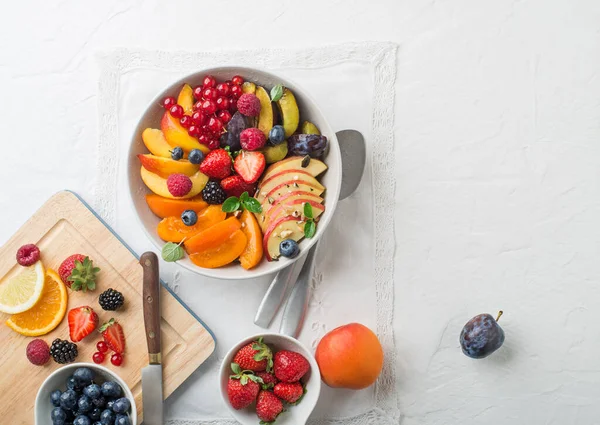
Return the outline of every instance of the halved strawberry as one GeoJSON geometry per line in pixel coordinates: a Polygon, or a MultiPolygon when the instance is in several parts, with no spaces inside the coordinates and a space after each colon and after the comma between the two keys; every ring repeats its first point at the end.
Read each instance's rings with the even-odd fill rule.
{"type": "Polygon", "coordinates": [[[104,323],[99,330],[102,334],[104,340],[108,346],[111,350],[118,354],[123,354],[125,350],[125,338],[123,330],[120,324],[112,317],[108,322],[104,323]]]}
{"type": "Polygon", "coordinates": [[[237,156],[234,162],[234,167],[236,171],[246,183],[253,183],[257,181],[265,169],[266,163],[264,155],[262,153],[255,151],[246,151],[242,150],[237,156]]]}
{"type": "Polygon", "coordinates": [[[233,175],[221,180],[220,184],[221,186],[228,196],[233,196],[240,197],[243,192],[248,192],[249,196],[253,196],[256,189],[255,184],[247,183],[243,180],[241,176],[237,175],[233,175]]]}
{"type": "Polygon", "coordinates": [[[96,329],[99,320],[97,315],[91,307],[87,306],[82,306],[70,310],[68,314],[68,320],[70,339],[74,342],[79,342],[96,329]]]}

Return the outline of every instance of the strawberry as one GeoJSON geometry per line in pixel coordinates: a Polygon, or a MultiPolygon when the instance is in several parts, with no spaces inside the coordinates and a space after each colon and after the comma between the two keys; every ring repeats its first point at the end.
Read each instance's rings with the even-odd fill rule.
{"type": "Polygon", "coordinates": [[[211,178],[219,179],[223,179],[231,174],[231,158],[229,153],[224,149],[215,149],[208,153],[200,165],[201,172],[211,178]]]}
{"type": "Polygon", "coordinates": [[[70,310],[68,313],[68,320],[70,339],[74,342],[79,342],[96,329],[99,320],[97,315],[91,307],[87,306],[82,306],[70,310]]]}
{"type": "Polygon", "coordinates": [[[233,175],[224,179],[219,183],[228,196],[240,197],[243,192],[247,192],[251,196],[253,195],[256,189],[255,184],[246,183],[241,176],[237,175],[233,175]]]}
{"type": "Polygon", "coordinates": [[[125,350],[125,338],[123,330],[120,324],[112,317],[110,320],[102,325],[99,330],[102,334],[103,338],[105,342],[111,350],[118,354],[123,354],[125,350]]]}
{"type": "Polygon", "coordinates": [[[261,390],[258,394],[256,406],[256,411],[259,418],[262,422],[260,423],[270,423],[275,421],[278,415],[284,411],[282,402],[273,392],[265,390],[261,390]]]}
{"type": "Polygon", "coordinates": [[[239,365],[241,369],[255,372],[266,371],[271,372],[273,365],[273,359],[271,350],[263,341],[261,337],[257,341],[247,344],[238,351],[234,357],[233,362],[239,365]]]}
{"type": "Polygon", "coordinates": [[[301,399],[305,392],[305,390],[301,383],[297,382],[291,383],[286,383],[280,382],[275,385],[273,391],[276,396],[286,402],[291,404],[295,404],[301,399]]]}
{"type": "Polygon", "coordinates": [[[299,353],[285,350],[277,352],[274,359],[274,373],[277,378],[278,379],[283,382],[290,383],[299,381],[310,369],[310,365],[307,359],[299,353]]]}
{"type": "Polygon", "coordinates": [[[227,390],[229,401],[232,407],[237,410],[247,407],[255,401],[260,389],[259,383],[262,383],[262,380],[256,376],[251,374],[247,374],[246,371],[242,371],[239,365],[233,362],[230,367],[235,374],[230,376],[228,383],[227,390]]]}
{"type": "Polygon", "coordinates": [[[101,270],[97,267],[94,267],[92,260],[88,257],[81,254],[73,254],[63,261],[60,266],[58,271],[61,279],[65,285],[75,291],[83,290],[85,292],[88,290],[94,290],[96,286],[96,274],[101,270]]]}
{"type": "Polygon", "coordinates": [[[235,159],[234,163],[234,167],[236,171],[246,183],[253,183],[257,181],[265,169],[266,163],[264,155],[262,153],[255,151],[247,151],[241,150],[235,159]]]}
{"type": "Polygon", "coordinates": [[[263,389],[270,389],[274,387],[279,381],[278,380],[273,373],[272,373],[264,371],[260,372],[256,373],[256,375],[263,380],[263,386],[262,384],[263,389]]]}

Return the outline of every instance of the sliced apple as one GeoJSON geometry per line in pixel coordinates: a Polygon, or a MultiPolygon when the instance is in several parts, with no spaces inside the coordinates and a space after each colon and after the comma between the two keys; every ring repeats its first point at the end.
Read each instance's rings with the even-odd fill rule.
{"type": "Polygon", "coordinates": [[[268,227],[268,224],[276,221],[282,217],[291,215],[300,220],[304,218],[304,204],[309,203],[312,207],[313,217],[317,217],[323,213],[325,209],[324,205],[314,201],[305,199],[295,199],[295,200],[282,204],[277,207],[271,209],[268,215],[265,216],[263,231],[268,227]]]}
{"type": "Polygon", "coordinates": [[[160,196],[171,199],[184,199],[191,198],[199,194],[205,186],[208,180],[208,177],[199,171],[189,178],[193,184],[192,188],[188,194],[182,197],[175,197],[169,193],[167,185],[167,179],[149,171],[142,166],[140,171],[141,177],[143,181],[151,191],[160,196]]]}
{"type": "Polygon", "coordinates": [[[267,138],[274,124],[273,106],[269,95],[265,88],[261,86],[256,86],[255,94],[260,101],[261,107],[260,113],[258,117],[258,127],[264,134],[267,138]]]}
{"type": "Polygon", "coordinates": [[[164,178],[168,178],[169,175],[174,174],[184,174],[188,176],[192,176],[197,173],[199,169],[199,165],[193,164],[186,160],[182,160],[176,161],[172,159],[146,154],[139,154],[138,157],[143,167],[149,171],[158,175],[164,178]]]}
{"type": "Polygon", "coordinates": [[[177,103],[184,108],[184,114],[191,115],[193,112],[194,99],[193,96],[193,90],[191,86],[185,83],[178,96],[177,103]]]}
{"type": "Polygon", "coordinates": [[[261,205],[262,211],[258,217],[261,223],[264,221],[261,216],[266,216],[269,212],[271,208],[275,208],[282,203],[291,201],[300,198],[310,200],[319,203],[323,203],[323,198],[309,191],[294,191],[285,193],[280,197],[276,199],[272,198],[271,199],[267,198],[264,199],[261,205]]]}
{"type": "Polygon", "coordinates": [[[326,170],[327,170],[327,165],[318,159],[310,158],[308,163],[305,168],[302,165],[306,157],[298,156],[293,156],[277,162],[269,166],[264,173],[263,181],[272,176],[272,174],[285,170],[298,169],[309,173],[315,178],[326,170]]]}
{"type": "Polygon", "coordinates": [[[297,189],[297,184],[293,184],[302,182],[322,191],[325,189],[313,176],[306,172],[301,170],[284,170],[273,174],[267,179],[262,181],[258,186],[259,194],[257,198],[261,203],[266,196],[260,198],[261,195],[265,195],[272,191],[275,187],[279,187],[283,182],[292,188],[290,191],[293,191],[297,189]]]}
{"type": "Polygon", "coordinates": [[[284,216],[275,221],[270,224],[264,233],[263,242],[263,250],[268,261],[273,261],[278,259],[280,255],[279,246],[281,242],[286,239],[292,239],[299,242],[304,236],[304,223],[296,217],[290,216],[284,216]]]}
{"type": "Polygon", "coordinates": [[[142,134],[142,139],[147,149],[154,155],[161,157],[170,158],[171,154],[172,147],[166,140],[162,131],[158,129],[146,128],[142,134]]]}
{"type": "Polygon", "coordinates": [[[172,117],[168,111],[164,113],[164,114],[161,120],[161,128],[165,138],[171,148],[179,146],[187,153],[194,149],[199,149],[206,154],[210,151],[208,147],[202,144],[195,138],[190,136],[185,128],[181,126],[177,119],[172,117]]]}
{"type": "Polygon", "coordinates": [[[277,102],[280,112],[286,138],[291,136],[296,130],[299,124],[299,109],[294,95],[289,89],[285,88],[282,97],[277,102]]]}
{"type": "Polygon", "coordinates": [[[277,199],[287,194],[298,191],[304,191],[312,193],[319,196],[323,193],[325,189],[314,186],[309,182],[301,180],[293,181],[284,182],[274,188],[264,196],[262,195],[262,191],[257,193],[255,197],[258,201],[262,203],[266,198],[268,201],[268,198],[277,199]]]}

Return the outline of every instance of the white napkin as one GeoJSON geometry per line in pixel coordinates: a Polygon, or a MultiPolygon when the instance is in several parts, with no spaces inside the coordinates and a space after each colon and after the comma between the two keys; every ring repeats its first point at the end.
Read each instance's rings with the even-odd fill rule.
{"type": "MultiPolygon", "coordinates": [[[[101,69],[99,93],[100,136],[96,190],[96,209],[137,253],[156,249],[145,236],[133,212],[126,183],[127,150],[137,121],[150,100],[164,87],[180,77],[203,68],[224,65],[246,65],[266,68],[298,82],[315,98],[334,129],[354,128],[364,133],[368,147],[368,158],[364,178],[355,194],[338,204],[335,217],[322,240],[317,261],[310,308],[300,340],[313,348],[326,332],[349,322],[361,322],[377,332],[384,345],[386,362],[382,376],[376,385],[363,391],[334,390],[324,386],[319,403],[311,419],[311,423],[397,424],[399,420],[398,399],[396,390],[393,330],[393,217],[388,201],[394,197],[393,148],[393,113],[396,46],[385,43],[364,43],[295,50],[272,49],[191,53],[121,50],[99,55],[101,69]]],[[[226,351],[241,338],[262,331],[252,323],[256,310],[272,277],[249,281],[231,282],[207,278],[181,269],[177,265],[161,262],[161,277],[204,322],[215,333],[217,344],[216,353],[189,378],[167,401],[166,416],[170,425],[213,423],[234,424],[220,398],[218,388],[218,367],[226,351]]],[[[270,328],[276,331],[279,325],[278,317],[270,328]]]]}

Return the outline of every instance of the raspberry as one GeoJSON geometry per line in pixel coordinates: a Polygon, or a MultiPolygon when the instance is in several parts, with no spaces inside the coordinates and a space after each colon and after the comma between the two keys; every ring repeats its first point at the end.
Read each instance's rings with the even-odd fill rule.
{"type": "Polygon", "coordinates": [[[192,187],[192,183],[189,177],[183,174],[172,174],[167,178],[167,182],[168,192],[175,197],[182,197],[186,195],[191,191],[192,187]]]}
{"type": "Polygon", "coordinates": [[[257,96],[251,93],[246,93],[241,95],[237,102],[237,107],[239,112],[246,116],[255,117],[259,115],[261,108],[260,101],[257,96]]]}
{"type": "Polygon", "coordinates": [[[20,247],[17,252],[16,257],[18,264],[25,267],[30,266],[37,262],[40,258],[40,250],[36,245],[32,244],[28,244],[20,247]]]}
{"type": "Polygon", "coordinates": [[[41,366],[47,363],[50,358],[50,351],[48,346],[46,342],[41,339],[34,339],[27,345],[26,350],[26,354],[28,359],[32,364],[36,365],[41,366]]]}
{"type": "Polygon", "coordinates": [[[263,132],[257,128],[249,128],[242,131],[240,135],[240,142],[241,146],[244,150],[253,151],[262,148],[266,142],[266,138],[263,132]]]}

